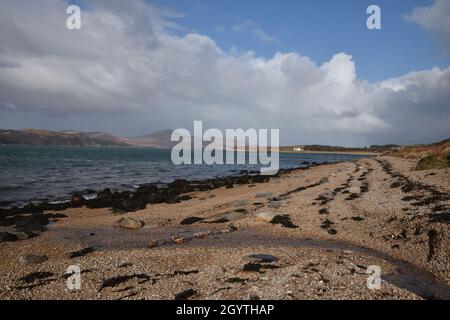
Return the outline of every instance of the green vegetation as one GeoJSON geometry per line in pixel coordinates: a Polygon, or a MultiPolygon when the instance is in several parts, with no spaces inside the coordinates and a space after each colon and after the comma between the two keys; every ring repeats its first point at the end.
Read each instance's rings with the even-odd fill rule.
{"type": "Polygon", "coordinates": [[[433,155],[431,155],[423,158],[419,161],[416,167],[416,171],[435,169],[440,169],[449,166],[449,161],[448,163],[447,159],[442,159],[437,157],[433,155]]]}

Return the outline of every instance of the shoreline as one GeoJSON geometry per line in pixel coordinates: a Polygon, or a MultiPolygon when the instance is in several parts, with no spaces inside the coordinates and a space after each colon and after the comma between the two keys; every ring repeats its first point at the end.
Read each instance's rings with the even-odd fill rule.
{"type": "Polygon", "coordinates": [[[382,154],[380,153],[373,152],[355,151],[308,151],[299,151],[283,150],[278,151],[281,153],[285,153],[306,154],[333,154],[352,155],[373,156],[379,156],[382,154]]]}
{"type": "Polygon", "coordinates": [[[0,270],[5,276],[0,282],[0,297],[4,299],[44,298],[51,299],[171,299],[188,290],[190,299],[341,299],[402,299],[449,298],[448,235],[449,229],[446,208],[450,208],[450,170],[444,169],[421,172],[409,171],[416,161],[389,157],[369,158],[288,170],[268,180],[258,181],[250,174],[222,180],[218,185],[212,181],[195,184],[177,182],[171,190],[184,200],[155,202],[127,213],[104,208],[88,208],[85,203],[58,211],[48,210],[30,215],[45,215],[49,222],[38,235],[27,239],[0,244],[0,270]],[[64,280],[59,280],[68,265],[79,264],[83,273],[83,291],[67,292],[64,280]],[[369,265],[379,265],[382,270],[383,285],[380,290],[370,290],[366,286],[369,265]],[[48,258],[40,263],[21,263],[18,259],[31,253],[48,258]],[[270,255],[265,262],[253,254],[270,255]],[[31,278],[37,272],[45,273],[45,278],[31,278]],[[126,222],[137,229],[127,229],[119,226],[126,222]]]}

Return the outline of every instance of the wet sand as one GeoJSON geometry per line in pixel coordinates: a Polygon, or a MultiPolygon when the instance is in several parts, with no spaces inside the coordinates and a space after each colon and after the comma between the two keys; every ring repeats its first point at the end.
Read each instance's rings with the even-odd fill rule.
{"type": "Polygon", "coordinates": [[[416,161],[387,157],[378,157],[291,171],[267,182],[191,193],[192,199],[180,203],[148,205],[144,210],[118,215],[107,209],[70,208],[62,212],[68,218],[56,219],[37,237],[26,240],[0,243],[0,299],[172,299],[179,297],[194,299],[450,299],[449,245],[450,169],[411,171],[416,161]],[[81,269],[81,290],[67,290],[65,272],[69,265],[78,265],[81,269]],[[380,289],[367,288],[368,268],[374,265],[381,267],[382,284],[380,289]],[[142,228],[133,230],[117,227],[116,222],[126,216],[145,222],[142,228]],[[49,257],[45,262],[27,264],[21,263],[19,257],[30,254],[49,257]],[[259,261],[250,254],[264,254],[276,257],[274,261],[259,261]]]}

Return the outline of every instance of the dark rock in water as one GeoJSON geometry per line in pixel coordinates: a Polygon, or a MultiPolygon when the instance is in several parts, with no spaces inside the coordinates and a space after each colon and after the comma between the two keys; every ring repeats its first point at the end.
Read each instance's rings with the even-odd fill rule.
{"type": "Polygon", "coordinates": [[[188,225],[196,223],[201,221],[205,219],[204,218],[194,217],[189,217],[184,219],[179,223],[182,225],[188,225]]]}
{"type": "Polygon", "coordinates": [[[287,228],[298,228],[298,226],[294,224],[293,224],[289,216],[287,215],[276,215],[270,222],[270,223],[275,224],[279,224],[287,228]]]}
{"type": "Polygon", "coordinates": [[[134,212],[136,211],[145,209],[148,203],[148,199],[145,196],[135,195],[130,194],[128,197],[124,197],[123,199],[118,199],[114,201],[113,202],[113,207],[112,205],[113,212],[118,213],[134,212]]]}
{"type": "Polygon", "coordinates": [[[69,254],[69,258],[73,258],[80,257],[84,256],[95,251],[96,250],[92,247],[88,247],[77,251],[72,252],[69,254]]]}
{"type": "Polygon", "coordinates": [[[111,189],[107,188],[105,188],[105,189],[97,194],[97,199],[102,199],[111,197],[112,194],[111,189]]]}
{"type": "Polygon", "coordinates": [[[176,294],[174,298],[174,300],[186,300],[189,298],[198,294],[198,291],[193,289],[188,289],[176,294]]]}
{"type": "Polygon", "coordinates": [[[158,186],[154,184],[144,184],[146,185],[142,185],[136,190],[136,194],[141,195],[150,195],[156,193],[158,190],[158,186]]]}
{"type": "Polygon", "coordinates": [[[10,242],[17,241],[18,239],[18,237],[14,234],[7,232],[0,232],[0,243],[6,242],[10,242]]]}
{"type": "Polygon", "coordinates": [[[44,255],[30,254],[26,255],[19,256],[18,261],[20,263],[25,265],[32,264],[39,264],[44,262],[48,260],[48,257],[44,255]]]}
{"type": "Polygon", "coordinates": [[[244,259],[251,262],[265,263],[269,263],[278,261],[278,258],[272,255],[266,254],[252,254],[245,256],[244,259]]]}
{"type": "Polygon", "coordinates": [[[172,182],[173,183],[168,184],[168,189],[169,189],[177,194],[179,194],[194,191],[194,189],[189,181],[184,179],[177,179],[172,182]]]}

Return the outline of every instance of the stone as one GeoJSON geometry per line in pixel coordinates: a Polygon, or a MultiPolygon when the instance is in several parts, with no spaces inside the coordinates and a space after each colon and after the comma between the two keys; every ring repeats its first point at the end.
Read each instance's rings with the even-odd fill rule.
{"type": "Polygon", "coordinates": [[[256,214],[256,220],[269,223],[270,222],[277,216],[277,214],[272,212],[261,212],[256,214]]]}
{"type": "Polygon", "coordinates": [[[279,224],[287,228],[298,228],[298,226],[292,223],[292,222],[289,216],[289,215],[284,214],[286,215],[278,215],[273,218],[270,222],[272,224],[279,224]]]}
{"type": "Polygon", "coordinates": [[[0,232],[0,243],[12,241],[17,241],[18,239],[17,235],[7,232],[0,232]]]}
{"type": "Polygon", "coordinates": [[[127,229],[138,229],[142,228],[145,224],[144,222],[138,219],[129,217],[125,217],[125,218],[120,219],[117,223],[119,227],[127,229]]]}
{"type": "Polygon", "coordinates": [[[26,240],[34,236],[32,235],[34,234],[23,232],[15,232],[14,234],[17,238],[17,240],[26,240]]]}
{"type": "Polygon", "coordinates": [[[171,239],[173,243],[177,244],[181,244],[185,243],[191,239],[180,237],[174,236],[173,235],[171,239]]]}
{"type": "Polygon", "coordinates": [[[323,177],[325,178],[320,179],[319,184],[324,184],[329,182],[329,179],[327,177],[323,177]]]}
{"type": "Polygon", "coordinates": [[[179,223],[182,225],[188,225],[196,223],[201,221],[205,219],[198,217],[188,217],[184,219],[179,223]]]}
{"type": "Polygon", "coordinates": [[[197,239],[201,239],[204,238],[208,236],[208,233],[206,232],[196,232],[198,233],[194,233],[193,236],[193,237],[197,239]]]}
{"type": "Polygon", "coordinates": [[[358,187],[351,187],[349,190],[350,193],[353,194],[357,194],[361,193],[361,189],[358,187]]]}
{"type": "Polygon", "coordinates": [[[246,218],[246,214],[242,212],[230,212],[232,213],[223,214],[225,215],[221,216],[221,219],[224,219],[228,221],[233,221],[240,220],[246,218]]]}
{"type": "Polygon", "coordinates": [[[147,243],[147,247],[150,248],[154,248],[158,246],[159,244],[160,243],[156,240],[152,239],[147,243]]]}
{"type": "Polygon", "coordinates": [[[257,253],[259,254],[250,254],[243,257],[244,260],[249,262],[268,263],[277,262],[278,260],[278,258],[272,255],[268,254],[261,254],[257,253]]]}
{"type": "Polygon", "coordinates": [[[274,194],[271,192],[260,192],[262,193],[257,193],[255,196],[255,198],[264,198],[272,196],[274,194]]]}
{"type": "Polygon", "coordinates": [[[281,207],[281,202],[279,201],[271,201],[268,206],[269,208],[273,208],[277,209],[281,207]]]}
{"type": "Polygon", "coordinates": [[[40,264],[48,260],[48,257],[44,255],[30,254],[26,255],[23,255],[19,256],[18,261],[20,263],[24,265],[33,264],[40,264]]]}
{"type": "Polygon", "coordinates": [[[247,200],[237,200],[235,201],[231,204],[235,207],[241,207],[246,205],[247,204],[247,200]]]}

